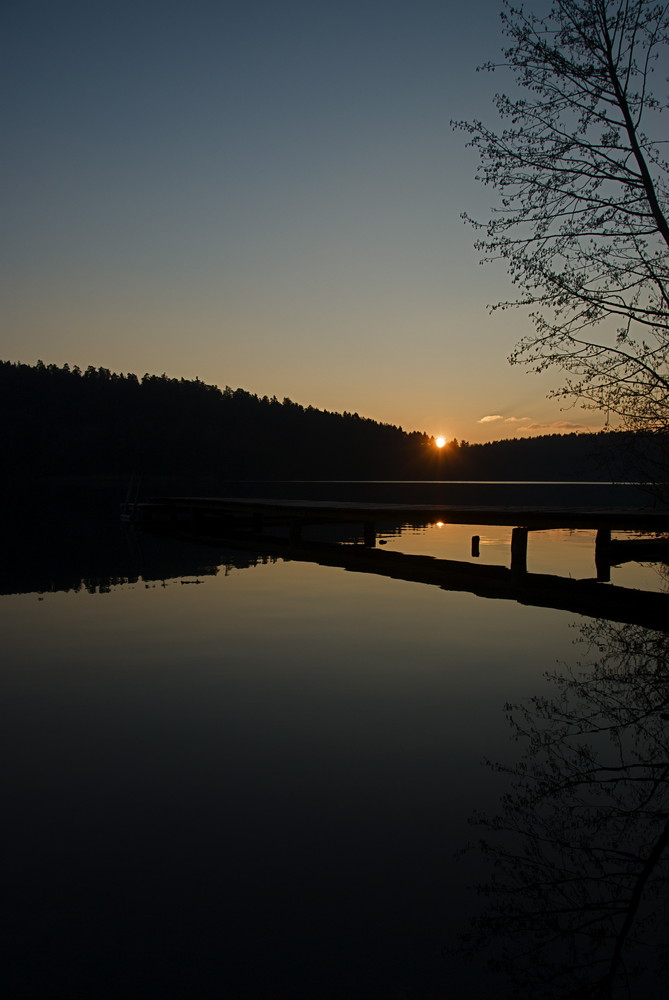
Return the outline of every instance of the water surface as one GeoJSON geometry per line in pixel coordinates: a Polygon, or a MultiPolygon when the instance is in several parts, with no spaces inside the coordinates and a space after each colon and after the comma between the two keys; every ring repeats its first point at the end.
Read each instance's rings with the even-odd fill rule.
{"type": "MultiPolygon", "coordinates": [[[[308,563],[121,532],[115,523],[99,536],[90,528],[88,554],[100,537],[99,567],[77,574],[80,547],[66,566],[67,533],[52,573],[33,554],[12,586],[6,569],[0,606],[4,653],[6,847],[7,991],[13,996],[111,998],[198,997],[447,998],[503,996],[511,979],[452,949],[487,904],[471,888],[490,874],[480,852],[458,853],[479,835],[468,821],[476,809],[494,813],[511,781],[483,761],[517,761],[523,747],[512,738],[505,707],[551,691],[544,673],[571,667],[582,654],[582,617],[308,563]]],[[[533,571],[595,576],[591,534],[540,532],[530,539],[529,562],[533,571]]],[[[467,560],[474,526],[389,529],[383,537],[389,548],[467,560]]],[[[482,560],[508,560],[508,529],[480,527],[482,560]]],[[[656,571],[627,563],[613,582],[637,586],[656,571]]]]}

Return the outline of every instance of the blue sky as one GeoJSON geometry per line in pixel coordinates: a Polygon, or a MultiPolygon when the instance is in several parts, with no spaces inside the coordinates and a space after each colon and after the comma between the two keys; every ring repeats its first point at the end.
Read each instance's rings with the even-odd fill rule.
{"type": "Polygon", "coordinates": [[[596,415],[561,409],[544,394],[560,380],[510,368],[505,359],[528,325],[522,313],[489,314],[485,305],[511,294],[504,271],[480,267],[462,211],[485,218],[496,194],[474,182],[475,160],[449,121],[480,116],[494,122],[492,99],[498,79],[475,68],[499,55],[502,44],[497,0],[466,4],[432,0],[379,0],[214,2],[210,0],[46,2],[6,0],[1,18],[6,182],[0,358],[102,366],[118,371],[162,373],[247,389],[472,441],[507,436],[527,427],[539,432],[602,423],[596,415]]]}

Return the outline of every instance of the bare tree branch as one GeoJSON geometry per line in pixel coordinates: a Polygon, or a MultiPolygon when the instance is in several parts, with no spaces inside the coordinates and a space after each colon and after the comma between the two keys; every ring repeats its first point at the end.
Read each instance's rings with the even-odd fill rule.
{"type": "Polygon", "coordinates": [[[479,157],[478,179],[496,189],[501,200],[486,223],[472,223],[486,235],[476,243],[485,261],[504,260],[520,296],[497,307],[528,307],[536,331],[521,340],[509,360],[539,369],[561,367],[568,377],[558,394],[602,409],[624,427],[662,433],[669,431],[669,165],[661,152],[666,144],[661,122],[668,103],[654,94],[651,80],[659,59],[669,57],[669,5],[648,0],[555,0],[544,17],[503,0],[502,23],[509,42],[502,62],[482,69],[504,67],[514,75],[521,97],[495,96],[496,113],[507,126],[498,132],[478,121],[453,123],[466,132],[479,157]]]}

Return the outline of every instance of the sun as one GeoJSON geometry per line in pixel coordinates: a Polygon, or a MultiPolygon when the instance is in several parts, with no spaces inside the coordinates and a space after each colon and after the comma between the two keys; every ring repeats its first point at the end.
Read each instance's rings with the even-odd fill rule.
{"type": "Polygon", "coordinates": [[[446,444],[446,438],[443,436],[437,436],[435,439],[435,443],[437,448],[443,448],[446,444]]]}

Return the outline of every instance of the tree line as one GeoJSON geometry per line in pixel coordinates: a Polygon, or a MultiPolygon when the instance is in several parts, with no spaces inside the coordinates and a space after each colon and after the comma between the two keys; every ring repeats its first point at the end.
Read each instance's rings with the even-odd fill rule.
{"type": "Polygon", "coordinates": [[[604,434],[556,435],[475,444],[453,441],[440,451],[430,435],[379,422],[350,412],[336,413],[227,387],[221,389],[202,381],[156,375],[120,374],[91,366],[82,371],[77,366],[0,362],[0,464],[5,474],[36,476],[83,475],[204,475],[227,479],[261,478],[334,479],[635,479],[629,460],[631,435],[604,434]]]}

